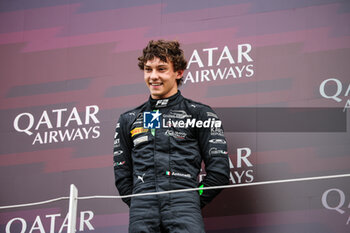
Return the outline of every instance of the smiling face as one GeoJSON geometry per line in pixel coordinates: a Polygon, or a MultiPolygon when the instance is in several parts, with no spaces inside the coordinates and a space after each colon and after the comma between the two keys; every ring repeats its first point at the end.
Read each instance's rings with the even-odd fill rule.
{"type": "Polygon", "coordinates": [[[177,93],[178,89],[176,80],[181,78],[183,74],[183,70],[178,71],[174,71],[173,65],[171,61],[165,62],[161,61],[158,57],[154,57],[154,59],[147,61],[144,65],[144,79],[150,91],[151,97],[154,99],[162,99],[167,98],[177,93]]]}

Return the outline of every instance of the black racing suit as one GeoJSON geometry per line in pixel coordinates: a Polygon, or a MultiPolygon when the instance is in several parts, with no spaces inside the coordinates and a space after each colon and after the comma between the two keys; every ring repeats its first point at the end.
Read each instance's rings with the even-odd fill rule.
{"type": "MultiPolygon", "coordinates": [[[[221,126],[213,123],[218,123],[218,117],[209,106],[184,98],[178,90],[178,93],[167,99],[157,100],[150,98],[147,102],[136,108],[121,115],[117,124],[114,143],[114,161],[115,183],[120,194],[124,195],[153,192],[157,192],[180,189],[195,188],[204,185],[204,187],[229,184],[229,166],[226,141],[221,126]],[[203,160],[205,165],[206,175],[200,185],[197,180],[203,160]],[[144,128],[144,117],[147,123],[161,124],[161,128],[151,129],[144,128]]],[[[126,198],[122,199],[130,208],[130,217],[129,232],[205,232],[201,211],[201,207],[210,202],[220,191],[219,189],[206,190],[200,195],[198,191],[193,191],[126,198]]]]}

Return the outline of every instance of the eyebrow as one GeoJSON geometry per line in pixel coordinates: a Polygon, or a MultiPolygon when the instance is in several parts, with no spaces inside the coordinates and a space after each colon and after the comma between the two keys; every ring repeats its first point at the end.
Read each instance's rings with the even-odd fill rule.
{"type": "MultiPolygon", "coordinates": [[[[167,64],[161,64],[159,65],[155,66],[157,67],[166,67],[169,65],[167,64]]],[[[148,67],[150,68],[153,66],[147,65],[145,63],[144,67],[148,67]]]]}

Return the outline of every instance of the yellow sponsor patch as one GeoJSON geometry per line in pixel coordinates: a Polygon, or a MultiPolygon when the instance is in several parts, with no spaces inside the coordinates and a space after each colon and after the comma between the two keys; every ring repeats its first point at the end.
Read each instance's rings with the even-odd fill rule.
{"type": "Polygon", "coordinates": [[[148,132],[148,129],[146,129],[142,127],[136,127],[138,128],[134,128],[134,129],[130,131],[131,135],[132,138],[133,136],[141,133],[148,132]]]}

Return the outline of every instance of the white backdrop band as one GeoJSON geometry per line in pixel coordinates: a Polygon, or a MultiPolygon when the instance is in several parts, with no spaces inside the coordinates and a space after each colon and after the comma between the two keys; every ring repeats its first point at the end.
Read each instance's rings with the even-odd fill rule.
{"type": "MultiPolygon", "coordinates": [[[[220,189],[235,188],[253,186],[264,185],[277,184],[295,182],[299,182],[317,180],[322,180],[340,178],[350,177],[350,174],[338,174],[340,175],[335,175],[323,176],[313,177],[299,178],[279,180],[269,181],[258,182],[239,184],[228,185],[218,186],[205,187],[201,188],[195,188],[183,189],[173,190],[158,192],[143,193],[135,194],[120,196],[100,196],[98,195],[81,197],[77,197],[78,200],[97,199],[117,199],[133,197],[142,196],[155,195],[159,195],[172,193],[183,192],[203,190],[216,189],[220,189]]],[[[58,198],[52,199],[40,202],[36,202],[32,203],[22,204],[6,206],[0,206],[0,209],[4,209],[24,207],[39,205],[55,202],[62,200],[67,200],[71,198],[67,197],[60,197],[58,198]]]]}

